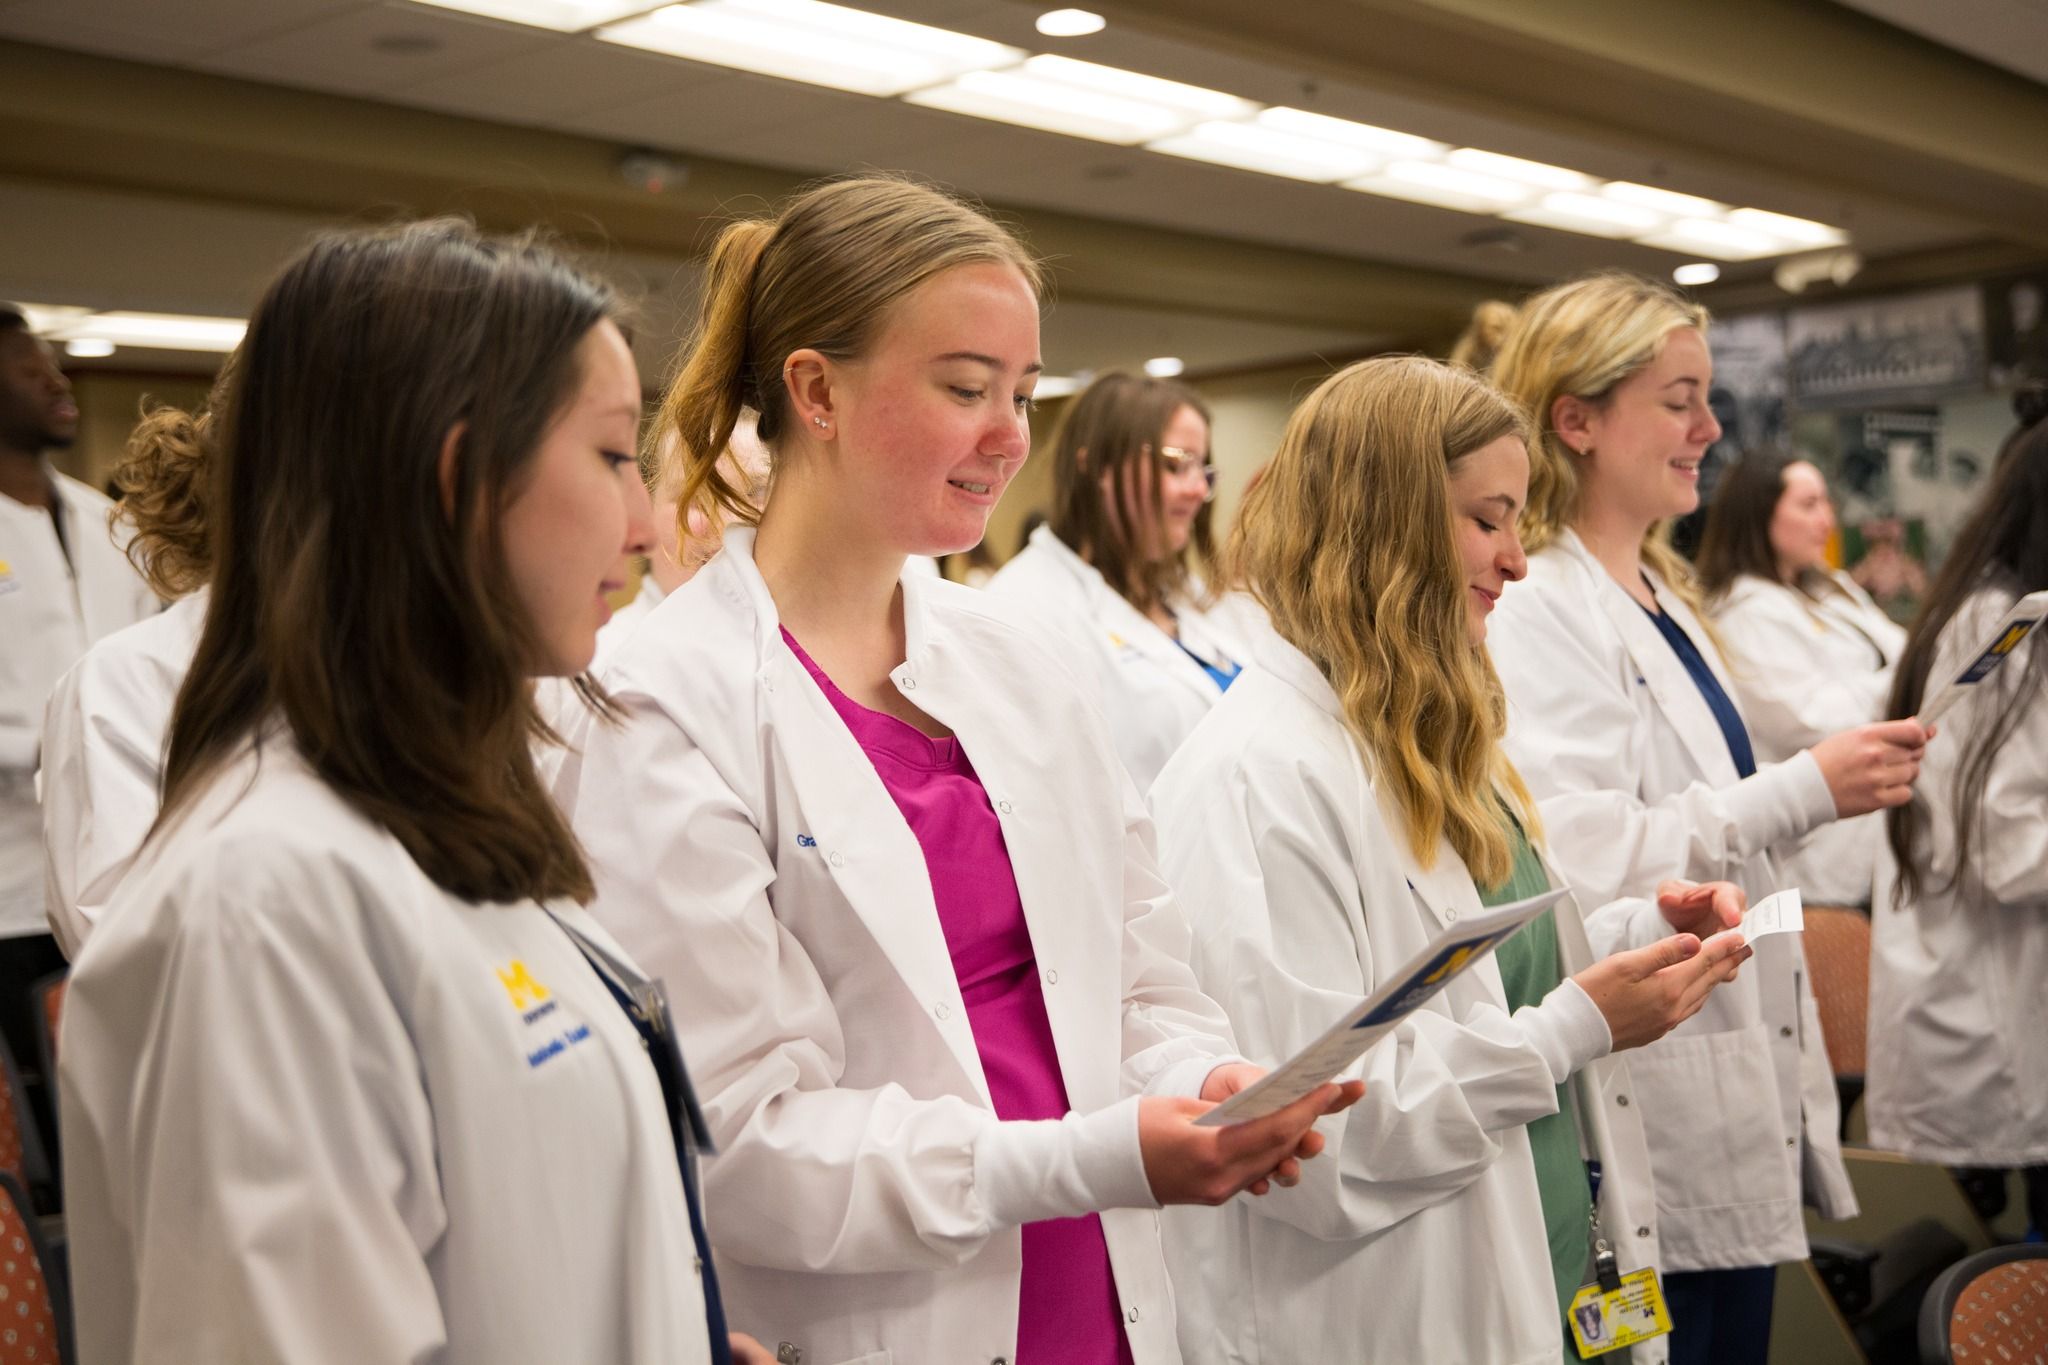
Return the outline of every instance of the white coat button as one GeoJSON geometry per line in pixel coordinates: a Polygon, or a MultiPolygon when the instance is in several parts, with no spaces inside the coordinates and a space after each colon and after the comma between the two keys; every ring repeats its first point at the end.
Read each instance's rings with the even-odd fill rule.
{"type": "Polygon", "coordinates": [[[915,690],[916,686],[916,682],[914,678],[907,675],[899,679],[899,684],[902,689],[907,690],[915,690]]]}
{"type": "Polygon", "coordinates": [[[1454,910],[1446,910],[1444,916],[1446,922],[1454,922],[1457,918],[1457,912],[1454,910]]]}
{"type": "Polygon", "coordinates": [[[1786,1138],[1786,1146],[1789,1148],[1796,1146],[1797,1140],[1796,1138],[1786,1138]]]}
{"type": "Polygon", "coordinates": [[[1636,1231],[1636,1235],[1640,1238],[1647,1238],[1650,1234],[1650,1230],[1648,1226],[1639,1226],[1636,1231]]]}
{"type": "Polygon", "coordinates": [[[939,1020],[944,1020],[950,1017],[950,1007],[948,1003],[941,1001],[934,1006],[934,1014],[939,1020]]]}
{"type": "Polygon", "coordinates": [[[1129,1308],[1127,1316],[1129,1322],[1136,1323],[1140,1317],[1140,1311],[1136,1306],[1129,1308]]]}
{"type": "Polygon", "coordinates": [[[1617,1104],[1622,1107],[1626,1107],[1630,1104],[1630,1100],[1626,1094],[1621,1094],[1616,1097],[1617,1104]]]}
{"type": "Polygon", "coordinates": [[[1007,1358],[999,1356],[992,1359],[991,1365],[1008,1365],[1007,1358]]]}
{"type": "Polygon", "coordinates": [[[997,802],[997,808],[1000,813],[1007,815],[1013,813],[1013,804],[1007,800],[1002,800],[997,802]]]}
{"type": "Polygon", "coordinates": [[[828,855],[828,862],[831,866],[836,868],[844,866],[844,859],[842,854],[835,850],[828,855]]]}
{"type": "Polygon", "coordinates": [[[1059,979],[1059,975],[1056,969],[1048,969],[1045,975],[1046,983],[1052,985],[1056,985],[1059,979]]]}
{"type": "Polygon", "coordinates": [[[1793,1034],[1793,1029],[1789,1026],[1782,1026],[1780,1031],[1781,1037],[1785,1037],[1790,1038],[1793,1034]]]}

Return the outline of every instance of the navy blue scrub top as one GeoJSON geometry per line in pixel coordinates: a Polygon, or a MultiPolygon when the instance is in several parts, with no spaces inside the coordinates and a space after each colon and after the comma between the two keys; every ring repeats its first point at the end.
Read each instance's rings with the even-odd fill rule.
{"type": "Polygon", "coordinates": [[[1664,612],[1643,607],[1684,666],[1718,722],[1739,776],[1746,779],[1755,773],[1756,765],[1752,745],[1738,711],[1696,645],[1679,625],[1664,612]]]}

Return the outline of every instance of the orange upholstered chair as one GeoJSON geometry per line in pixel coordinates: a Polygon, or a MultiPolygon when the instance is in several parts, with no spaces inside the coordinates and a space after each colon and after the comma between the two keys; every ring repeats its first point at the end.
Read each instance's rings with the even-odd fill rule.
{"type": "Polygon", "coordinates": [[[1919,1322],[1919,1346],[1924,1365],[2043,1365],[2048,1362],[2048,1245],[2032,1244],[1998,1247],[1967,1258],[1946,1270],[1931,1286],[1924,1301],[1919,1322]]]}

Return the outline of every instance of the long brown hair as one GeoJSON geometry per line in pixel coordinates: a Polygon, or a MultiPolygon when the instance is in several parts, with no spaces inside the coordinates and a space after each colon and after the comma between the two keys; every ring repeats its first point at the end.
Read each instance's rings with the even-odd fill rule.
{"type": "Polygon", "coordinates": [[[1096,569],[1117,592],[1143,612],[1184,598],[1191,580],[1190,553],[1206,567],[1214,558],[1211,504],[1204,504],[1194,519],[1188,545],[1172,556],[1148,561],[1141,552],[1136,532],[1143,514],[1136,484],[1148,488],[1152,507],[1159,507],[1164,466],[1160,451],[1165,429],[1182,406],[1193,409],[1208,426],[1211,412],[1192,389],[1173,381],[1112,371],[1099,376],[1069,405],[1052,437],[1055,491],[1048,524],[1063,543],[1096,569]]]}
{"type": "Polygon", "coordinates": [[[579,846],[534,771],[532,744],[550,737],[535,708],[525,666],[541,652],[505,565],[499,514],[527,481],[540,441],[579,383],[578,346],[617,306],[610,290],[531,238],[486,239],[464,222],[442,219],[389,229],[321,234],[281,271],[254,312],[209,445],[214,591],[199,647],[172,714],[161,825],[273,717],[282,717],[309,766],[347,802],[394,836],[437,885],[471,902],[592,895],[592,879],[579,846]],[[444,510],[439,456],[459,428],[451,504],[444,510]]]}
{"type": "MultiPolygon", "coordinates": [[[[1708,311],[1662,283],[1622,271],[1602,271],[1559,284],[1527,300],[1493,360],[1490,375],[1495,385],[1529,411],[1537,425],[1538,439],[1531,451],[1530,502],[1521,519],[1522,540],[1530,555],[1541,551],[1577,519],[1582,499],[1576,456],[1552,427],[1554,404],[1566,394],[1594,404],[1604,403],[1620,383],[1655,361],[1672,332],[1682,328],[1706,330],[1708,311]]],[[[1668,522],[1651,528],[1640,547],[1641,558],[1697,612],[1704,602],[1691,566],[1670,546],[1668,522]]]]}
{"type": "MultiPolygon", "coordinates": [[[[1948,626],[1973,595],[1989,585],[2021,594],[2048,588],[2048,417],[2037,416],[2007,442],[1968,520],[1961,527],[1917,614],[1895,675],[1887,716],[1896,720],[1915,715],[1924,701],[1935,657],[1948,626]]],[[[2048,648],[2039,629],[2018,647],[2030,657],[2009,659],[1986,686],[2000,700],[1997,714],[1974,730],[1956,765],[1949,809],[1955,825],[1956,865],[1946,886],[1958,885],[1965,873],[1991,766],[2013,733],[2027,705],[2038,705],[2048,689],[2048,648]]],[[[1922,887],[1915,853],[1932,820],[1926,801],[1917,789],[1909,802],[1886,812],[1887,837],[1899,875],[1894,890],[1895,905],[1918,895],[1922,887]]]]}
{"type": "Polygon", "coordinates": [[[1228,554],[1237,578],[1265,607],[1276,630],[1318,665],[1338,695],[1346,724],[1404,813],[1408,845],[1426,867],[1434,858],[1439,838],[1447,839],[1480,885],[1498,885],[1512,874],[1512,852],[1499,813],[1503,799],[1535,837],[1535,804],[1500,746],[1507,718],[1503,690],[1485,649],[1472,645],[1447,480],[1458,459],[1506,436],[1529,443],[1532,427],[1519,407],[1467,370],[1420,357],[1381,357],[1354,364],[1325,381],[1293,412],[1278,452],[1240,510],[1228,554]]]}
{"type": "MultiPolygon", "coordinates": [[[[1711,600],[1724,595],[1739,576],[1751,575],[1773,583],[1781,581],[1777,555],[1770,542],[1770,525],[1786,490],[1786,472],[1792,464],[1807,463],[1802,457],[1778,451],[1741,452],[1720,474],[1707,515],[1695,565],[1703,593],[1711,600]]],[[[1832,592],[1832,580],[1816,570],[1803,569],[1791,585],[1815,600],[1832,592]]]]}
{"type": "Polygon", "coordinates": [[[840,362],[860,358],[878,335],[892,305],[927,281],[957,266],[995,264],[1013,267],[1041,295],[1045,279],[1039,261],[1010,231],[959,198],[907,178],[872,176],[825,182],[791,198],[772,219],[741,219],[721,231],[706,267],[699,316],[679,373],[667,392],[653,441],[674,434],[668,457],[684,461],[678,516],[697,506],[711,524],[758,524],[761,509],[719,464],[743,411],[756,413],[757,435],[774,458],[786,434],[790,407],[782,368],[791,353],[809,348],[840,362]]]}

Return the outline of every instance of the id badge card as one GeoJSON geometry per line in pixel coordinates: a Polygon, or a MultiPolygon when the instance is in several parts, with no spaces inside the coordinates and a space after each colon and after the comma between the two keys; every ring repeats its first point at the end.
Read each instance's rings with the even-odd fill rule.
{"type": "Polygon", "coordinates": [[[1655,1269],[1647,1268],[1620,1277],[1612,1289],[1596,1281],[1581,1288],[1574,1297],[1567,1317],[1581,1359],[1590,1359],[1670,1332],[1672,1324],[1655,1269]]]}

